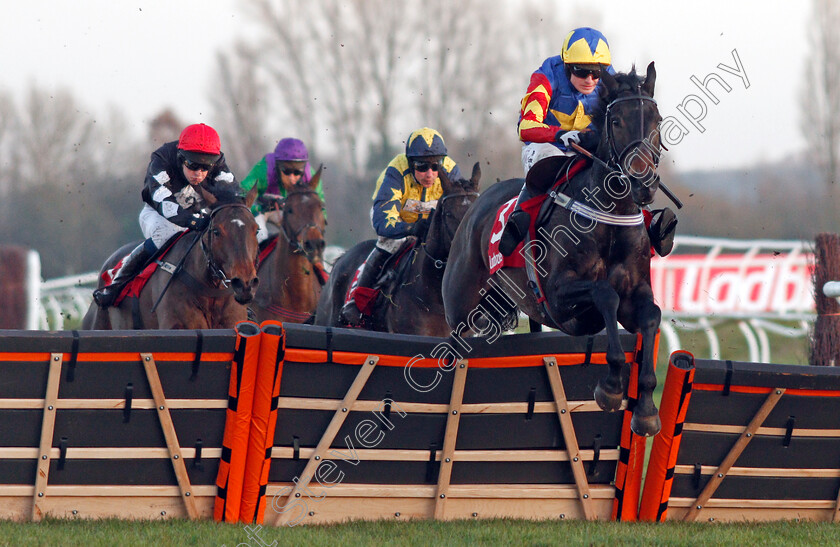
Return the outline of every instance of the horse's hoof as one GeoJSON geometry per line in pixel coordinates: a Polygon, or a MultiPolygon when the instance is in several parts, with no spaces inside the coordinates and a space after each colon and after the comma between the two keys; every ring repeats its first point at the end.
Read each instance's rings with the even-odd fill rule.
{"type": "Polygon", "coordinates": [[[631,420],[631,430],[636,434],[644,437],[655,436],[661,429],[661,421],[658,413],[648,416],[639,416],[638,414],[634,413],[631,420]]]}
{"type": "Polygon", "coordinates": [[[621,407],[623,400],[623,392],[611,393],[605,390],[599,382],[594,391],[594,398],[599,407],[603,410],[610,412],[616,411],[621,407]]]}

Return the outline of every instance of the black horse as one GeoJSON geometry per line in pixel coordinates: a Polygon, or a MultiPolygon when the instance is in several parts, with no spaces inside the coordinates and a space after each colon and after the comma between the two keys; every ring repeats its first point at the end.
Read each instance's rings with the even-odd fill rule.
{"type": "MultiPolygon", "coordinates": [[[[612,412],[620,407],[625,387],[621,378],[626,359],[619,342],[618,322],[628,331],[642,334],[642,360],[639,378],[639,395],[631,423],[634,433],[653,436],[660,430],[660,420],[652,396],[656,383],[653,367],[655,338],[662,314],[654,302],[650,281],[651,245],[640,208],[653,202],[659,183],[656,173],[660,152],[658,128],[661,118],[653,98],[655,79],[654,63],[650,63],[644,79],[634,73],[602,76],[601,100],[591,118],[602,131],[594,162],[550,193],[539,214],[536,236],[522,248],[527,268],[503,268],[491,276],[487,242],[500,235],[492,229],[500,206],[517,195],[522,179],[500,182],[483,193],[463,221],[453,241],[449,263],[444,276],[443,295],[447,320],[454,331],[482,334],[515,316],[518,307],[533,320],[572,335],[592,335],[606,328],[609,341],[607,353],[609,373],[595,388],[595,398],[601,408],[612,412]]],[[[535,192],[547,190],[536,177],[532,183],[530,173],[528,183],[535,192]]],[[[555,180],[552,172],[549,185],[555,180]]]]}
{"type": "MultiPolygon", "coordinates": [[[[478,196],[477,191],[481,174],[479,164],[475,163],[470,180],[451,181],[445,171],[441,168],[440,175],[443,193],[430,217],[429,228],[424,241],[419,241],[410,254],[401,259],[410,261],[407,271],[398,281],[390,294],[384,295],[388,301],[375,315],[371,330],[405,334],[419,334],[431,336],[446,336],[450,333],[445,318],[441,292],[441,284],[451,244],[459,224],[469,208],[478,196]]],[[[331,271],[329,280],[322,290],[316,313],[315,324],[325,326],[343,326],[340,320],[340,312],[350,283],[357,269],[367,257],[375,244],[375,240],[368,240],[360,243],[351,248],[336,261],[331,271]]]]}

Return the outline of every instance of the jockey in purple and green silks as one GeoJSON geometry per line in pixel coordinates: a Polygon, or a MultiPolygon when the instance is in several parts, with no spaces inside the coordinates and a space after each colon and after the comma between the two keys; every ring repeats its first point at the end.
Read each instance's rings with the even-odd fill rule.
{"type": "MultiPolygon", "coordinates": [[[[251,170],[241,183],[241,187],[246,191],[250,190],[256,183],[258,190],[258,197],[252,208],[254,214],[259,226],[258,239],[261,243],[269,237],[266,225],[267,219],[266,214],[270,212],[277,198],[286,197],[288,189],[295,185],[304,186],[308,185],[313,175],[313,170],[309,162],[309,156],[307,148],[301,140],[293,138],[285,138],[279,141],[273,153],[269,153],[253,166],[251,170]]],[[[323,204],[325,202],[322,183],[319,181],[316,191],[323,204]]]]}

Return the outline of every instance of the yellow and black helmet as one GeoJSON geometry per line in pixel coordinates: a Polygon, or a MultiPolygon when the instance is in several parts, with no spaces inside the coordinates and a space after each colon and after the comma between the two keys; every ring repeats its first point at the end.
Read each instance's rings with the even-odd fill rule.
{"type": "Polygon", "coordinates": [[[436,130],[426,127],[411,132],[406,142],[406,156],[410,160],[433,157],[443,157],[448,154],[447,149],[442,136],[436,130]]]}
{"type": "Polygon", "coordinates": [[[611,56],[608,41],[602,33],[589,27],[582,27],[571,31],[565,39],[561,52],[562,59],[565,65],[590,64],[600,64],[606,66],[611,65],[611,56]]]}

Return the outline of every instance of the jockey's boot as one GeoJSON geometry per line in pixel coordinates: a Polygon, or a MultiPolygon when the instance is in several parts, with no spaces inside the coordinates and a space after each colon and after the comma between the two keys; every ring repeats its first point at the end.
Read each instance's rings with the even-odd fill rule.
{"type": "MultiPolygon", "coordinates": [[[[361,325],[364,315],[357,303],[357,297],[361,297],[369,301],[376,296],[373,292],[372,287],[376,282],[386,261],[392,256],[389,252],[375,246],[367,258],[355,286],[353,295],[349,301],[343,306],[340,312],[340,320],[350,326],[357,327],[361,325]]],[[[362,307],[367,308],[364,304],[362,307]]]]}
{"type": "Polygon", "coordinates": [[[93,298],[97,305],[104,308],[112,305],[123,288],[146,264],[147,260],[155,254],[156,250],[155,246],[150,238],[136,247],[123,261],[122,265],[115,275],[111,284],[105,287],[98,289],[93,292],[93,298]]]}
{"type": "Polygon", "coordinates": [[[673,248],[676,225],[678,221],[674,212],[667,207],[653,212],[653,217],[648,232],[651,244],[658,255],[664,257],[671,253],[673,248]]]}
{"type": "Polygon", "coordinates": [[[530,223],[530,215],[521,208],[521,204],[534,196],[524,183],[522,189],[519,195],[515,206],[509,217],[502,234],[499,245],[499,251],[504,256],[508,256],[513,253],[517,246],[525,239],[530,223]]]}

